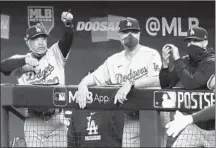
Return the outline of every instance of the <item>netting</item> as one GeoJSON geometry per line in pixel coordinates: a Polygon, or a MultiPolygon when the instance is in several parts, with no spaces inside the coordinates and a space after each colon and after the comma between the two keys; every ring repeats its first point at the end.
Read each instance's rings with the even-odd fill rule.
{"type": "MultiPolygon", "coordinates": [[[[109,145],[116,146],[121,143],[121,147],[140,147],[140,143],[139,130],[140,126],[138,121],[136,117],[134,118],[125,114],[123,123],[121,118],[122,112],[120,111],[87,111],[89,110],[82,111],[73,111],[72,115],[66,113],[64,117],[64,112],[53,116],[52,118],[48,117],[43,118],[34,116],[29,118],[26,118],[24,126],[24,137],[18,137],[11,140],[10,145],[12,147],[85,147],[102,147],[107,145],[97,141],[104,140],[100,137],[112,137],[113,139],[109,140],[105,140],[109,142],[109,145]],[[68,123],[76,124],[76,126],[67,125],[68,123]],[[76,112],[76,117],[71,118],[76,112]],[[115,116],[117,120],[110,121],[112,120],[115,116]],[[122,138],[122,142],[117,140],[122,138]],[[120,114],[116,115],[117,112],[121,112],[120,114]],[[70,122],[71,120],[75,120],[75,122],[70,122]],[[122,123],[125,126],[121,127],[122,123]],[[102,123],[107,122],[106,125],[102,123]],[[118,121],[118,125],[115,124],[118,121]],[[100,134],[103,132],[103,135],[100,134]]],[[[215,143],[215,137],[214,130],[204,130],[195,125],[188,126],[180,135],[178,138],[174,139],[167,136],[166,133],[165,124],[169,122],[173,117],[174,112],[160,112],[161,125],[160,130],[160,141],[161,147],[178,147],[195,146],[212,147],[215,143]]]]}

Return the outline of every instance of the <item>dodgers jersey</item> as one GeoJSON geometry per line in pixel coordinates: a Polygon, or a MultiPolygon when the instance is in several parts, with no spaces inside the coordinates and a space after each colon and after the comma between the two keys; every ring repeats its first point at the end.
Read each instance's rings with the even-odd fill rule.
{"type": "Polygon", "coordinates": [[[54,83],[65,84],[65,76],[64,69],[65,63],[67,58],[64,58],[60,49],[57,42],[54,45],[49,48],[46,54],[39,60],[39,65],[34,69],[37,69],[37,73],[31,72],[24,73],[19,79],[18,77],[18,83],[21,84],[32,84],[37,83],[41,84],[46,83],[54,83]]]}
{"type": "Polygon", "coordinates": [[[160,54],[154,49],[144,46],[140,45],[139,51],[134,55],[130,61],[126,59],[125,54],[125,50],[122,51],[111,56],[100,66],[95,70],[92,74],[96,83],[98,86],[102,86],[112,84],[118,84],[123,85],[126,81],[142,79],[146,79],[150,77],[159,76],[160,69],[162,65],[160,54]]]}

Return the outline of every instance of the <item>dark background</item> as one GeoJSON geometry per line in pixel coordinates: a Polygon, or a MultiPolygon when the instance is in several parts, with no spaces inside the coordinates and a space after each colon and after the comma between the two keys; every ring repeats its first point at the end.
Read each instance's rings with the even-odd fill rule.
{"type": "MultiPolygon", "coordinates": [[[[49,47],[58,40],[62,32],[61,29],[62,24],[60,18],[61,12],[70,9],[74,16],[74,22],[75,26],[78,21],[83,21],[87,22],[91,17],[105,17],[109,14],[113,15],[126,17],[128,16],[138,18],[142,32],[140,42],[143,45],[154,48],[161,52],[162,46],[167,43],[174,43],[179,47],[181,55],[186,54],[186,43],[182,42],[183,37],[173,36],[174,35],[161,36],[161,31],[159,31],[157,36],[154,37],[149,35],[146,31],[145,24],[146,20],[150,17],[158,17],[156,18],[166,17],[168,21],[175,17],[181,17],[183,21],[182,24],[182,31],[187,31],[188,27],[187,17],[195,17],[199,19],[199,25],[207,29],[209,33],[209,45],[215,48],[215,3],[213,2],[169,2],[156,1],[150,2],[141,1],[137,2],[83,2],[85,1],[77,2],[71,2],[67,1],[57,2],[44,2],[1,2],[1,14],[10,15],[10,36],[9,40],[5,39],[1,39],[1,60],[15,54],[24,54],[29,51],[23,39],[25,35],[25,32],[28,27],[27,20],[27,6],[53,6],[55,15],[55,25],[50,34],[48,41],[48,45],[49,47]]],[[[91,38],[91,31],[80,31],[75,33],[74,42],[65,68],[66,78],[66,84],[78,84],[85,74],[91,69],[95,69],[109,56],[117,52],[119,52],[123,49],[119,41],[112,40],[105,42],[92,43],[91,38]]],[[[23,122],[13,117],[12,116],[10,123],[11,123],[10,128],[11,137],[20,136],[18,137],[23,137],[23,122]],[[16,125],[20,123],[20,126],[16,125]]],[[[6,77],[1,74],[1,83],[18,83],[14,77],[6,77]]]]}

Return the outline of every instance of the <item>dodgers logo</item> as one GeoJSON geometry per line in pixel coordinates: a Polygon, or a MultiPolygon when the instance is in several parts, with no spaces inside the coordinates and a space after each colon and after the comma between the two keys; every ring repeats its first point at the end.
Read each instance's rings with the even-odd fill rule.
{"type": "Polygon", "coordinates": [[[53,29],[54,25],[54,8],[51,6],[28,6],[28,25],[29,27],[33,25],[35,25],[39,22],[43,25],[48,33],[53,29]]]}
{"type": "Polygon", "coordinates": [[[176,92],[162,91],[155,91],[154,94],[154,101],[153,103],[155,104],[153,104],[155,108],[176,108],[176,96],[177,98],[176,92]]]}
{"type": "Polygon", "coordinates": [[[66,88],[64,87],[55,87],[53,91],[53,105],[57,107],[65,107],[68,103],[68,95],[67,95],[68,93],[66,88]]]}

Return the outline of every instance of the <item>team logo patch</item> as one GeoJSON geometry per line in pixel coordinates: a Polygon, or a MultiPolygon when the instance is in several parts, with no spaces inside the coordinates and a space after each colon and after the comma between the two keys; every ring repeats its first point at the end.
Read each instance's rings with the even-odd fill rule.
{"type": "Polygon", "coordinates": [[[127,21],[127,26],[130,27],[132,26],[132,24],[128,19],[127,21]]]}
{"type": "Polygon", "coordinates": [[[177,95],[176,92],[162,91],[155,91],[154,94],[154,101],[153,103],[154,107],[159,108],[176,108],[176,99],[177,95]]]}
{"type": "Polygon", "coordinates": [[[28,6],[28,26],[31,27],[29,26],[35,25],[39,22],[43,25],[48,33],[53,29],[54,25],[54,8],[51,6],[28,6]]]}
{"type": "Polygon", "coordinates": [[[194,35],[195,33],[193,29],[190,30],[190,35],[194,35]]]}
{"type": "Polygon", "coordinates": [[[66,88],[64,87],[55,87],[53,91],[53,105],[57,107],[65,107],[68,103],[68,93],[66,88]]]}

